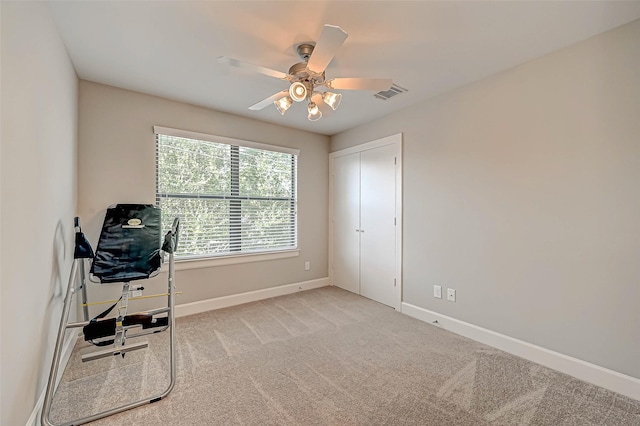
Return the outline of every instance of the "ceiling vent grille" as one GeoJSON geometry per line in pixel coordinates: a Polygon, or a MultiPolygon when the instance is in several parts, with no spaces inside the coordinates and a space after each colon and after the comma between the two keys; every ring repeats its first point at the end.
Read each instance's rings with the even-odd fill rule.
{"type": "Polygon", "coordinates": [[[381,91],[373,95],[378,99],[383,100],[387,100],[395,96],[408,91],[408,90],[399,86],[394,83],[391,87],[391,88],[385,91],[381,91]]]}

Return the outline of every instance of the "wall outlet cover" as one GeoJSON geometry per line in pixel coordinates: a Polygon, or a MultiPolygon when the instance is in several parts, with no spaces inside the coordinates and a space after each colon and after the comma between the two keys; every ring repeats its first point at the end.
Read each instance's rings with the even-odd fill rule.
{"type": "Polygon", "coordinates": [[[456,300],[456,290],[454,289],[447,289],[447,300],[453,302],[457,301],[456,300]]]}

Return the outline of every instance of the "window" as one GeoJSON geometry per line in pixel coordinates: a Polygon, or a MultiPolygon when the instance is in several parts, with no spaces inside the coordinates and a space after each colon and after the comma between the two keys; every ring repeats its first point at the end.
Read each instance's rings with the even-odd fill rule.
{"type": "Polygon", "coordinates": [[[183,259],[291,250],[297,248],[297,150],[156,126],[156,203],[162,209],[163,229],[169,228],[174,217],[178,216],[181,220],[180,239],[176,256],[183,259]]]}

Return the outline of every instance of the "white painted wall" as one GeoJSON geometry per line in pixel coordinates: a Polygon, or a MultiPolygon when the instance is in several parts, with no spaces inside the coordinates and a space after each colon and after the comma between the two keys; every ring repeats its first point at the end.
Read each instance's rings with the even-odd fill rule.
{"type": "Polygon", "coordinates": [[[77,95],[78,81],[64,46],[50,17],[48,6],[41,2],[1,2],[1,200],[1,334],[1,409],[0,424],[5,425],[25,425],[46,383],[62,306],[63,288],[67,282],[73,251],[73,220],[76,204],[77,95]]]}
{"type": "MultiPolygon", "coordinates": [[[[178,290],[183,291],[176,301],[181,304],[328,277],[328,137],[288,128],[156,97],[81,80],[79,102],[79,178],[78,209],[88,237],[95,246],[106,207],[116,203],[155,203],[155,144],[154,125],[186,130],[300,149],[298,168],[298,237],[300,256],[291,258],[177,271],[178,290]],[[311,261],[311,271],[304,271],[304,261],[311,261]]],[[[144,286],[152,293],[166,289],[166,275],[162,274],[144,286]]],[[[90,294],[105,296],[107,291],[120,291],[99,289],[90,286],[90,294]]],[[[139,303],[140,308],[151,305],[139,303]]]]}
{"type": "Polygon", "coordinates": [[[640,367],[640,20],[421,104],[332,137],[331,152],[402,131],[404,139],[404,187],[403,300],[408,303],[638,378],[640,367]],[[457,289],[456,303],[432,297],[434,284],[457,289]]]}

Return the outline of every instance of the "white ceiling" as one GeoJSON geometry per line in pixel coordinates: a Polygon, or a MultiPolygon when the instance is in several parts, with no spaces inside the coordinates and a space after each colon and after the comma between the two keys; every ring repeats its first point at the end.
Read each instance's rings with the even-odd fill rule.
{"type": "Polygon", "coordinates": [[[634,20],[640,18],[640,1],[615,2],[611,1],[467,1],[408,1],[202,1],[123,1],[54,1],[49,5],[79,77],[87,80],[159,96],[309,131],[331,135],[369,121],[498,72],[634,20]],[[410,91],[385,101],[375,99],[372,92],[343,91],[342,105],[335,113],[325,108],[323,118],[316,122],[307,121],[305,105],[296,104],[282,117],[272,105],[260,111],[249,111],[249,106],[287,87],[286,81],[229,68],[217,62],[217,57],[226,56],[285,72],[299,59],[293,47],[301,42],[317,40],[324,23],[341,26],[350,35],[326,70],[327,78],[340,77],[389,78],[410,91]]]}

